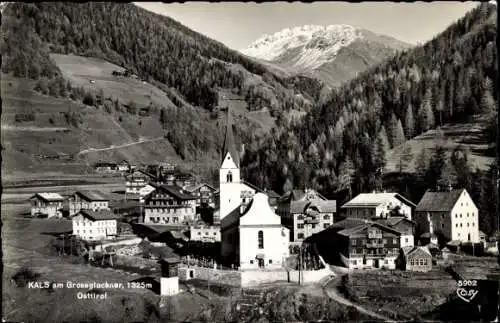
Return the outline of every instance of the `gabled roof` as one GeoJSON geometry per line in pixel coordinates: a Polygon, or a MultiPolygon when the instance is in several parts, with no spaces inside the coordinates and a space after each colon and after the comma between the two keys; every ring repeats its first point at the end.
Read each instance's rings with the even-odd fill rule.
{"type": "Polygon", "coordinates": [[[156,180],[156,176],[147,172],[140,170],[136,170],[131,174],[129,174],[124,177],[128,178],[141,177],[145,177],[150,179],[152,180],[156,180]]]}
{"type": "Polygon", "coordinates": [[[78,191],[74,193],[77,194],[81,196],[83,198],[88,201],[108,201],[109,199],[108,197],[104,196],[102,192],[96,191],[78,191]]]}
{"type": "Polygon", "coordinates": [[[279,194],[272,190],[266,190],[265,194],[266,193],[270,198],[279,198],[280,196],[279,194]]]}
{"type": "Polygon", "coordinates": [[[415,207],[415,204],[407,199],[401,195],[397,193],[361,193],[351,200],[342,206],[342,208],[368,207],[375,207],[381,204],[388,202],[394,198],[398,199],[410,206],[415,207]]]}
{"type": "MultiPolygon", "coordinates": [[[[285,200],[297,201],[302,200],[306,195],[306,191],[304,190],[299,189],[296,189],[286,192],[281,196],[280,201],[287,201],[285,200]]],[[[318,192],[315,190],[313,190],[315,195],[317,195],[318,198],[322,200],[326,200],[326,198],[318,192]]]]}
{"type": "Polygon", "coordinates": [[[63,201],[64,199],[64,197],[57,193],[38,193],[34,195],[33,195],[30,199],[37,197],[48,202],[55,201],[63,201]]]}
{"type": "Polygon", "coordinates": [[[196,190],[200,189],[201,187],[205,186],[209,187],[212,191],[216,191],[216,188],[206,183],[200,183],[202,184],[194,185],[189,185],[184,187],[184,191],[185,190],[192,193],[193,192],[196,190]]]}
{"type": "Polygon", "coordinates": [[[416,211],[425,212],[446,212],[451,211],[462,193],[465,189],[456,189],[456,190],[436,192],[427,191],[424,195],[420,201],[417,206],[416,211]]]}
{"type": "Polygon", "coordinates": [[[160,185],[157,189],[165,192],[168,194],[173,196],[178,199],[183,200],[192,200],[196,199],[196,197],[190,193],[175,185],[160,185]]]}
{"type": "Polygon", "coordinates": [[[222,165],[226,156],[229,152],[236,166],[239,167],[239,155],[237,149],[236,151],[236,146],[234,138],[233,128],[232,121],[232,116],[228,107],[227,109],[226,130],[222,150],[221,165],[222,165]]]}
{"type": "Polygon", "coordinates": [[[110,220],[117,219],[120,217],[107,210],[103,210],[97,211],[87,210],[81,209],[75,216],[81,215],[94,221],[105,220],[110,220]]]}
{"type": "Polygon", "coordinates": [[[256,191],[257,192],[265,193],[264,190],[246,181],[242,180],[241,179],[241,183],[250,187],[256,191]]]}
{"type": "Polygon", "coordinates": [[[425,255],[429,257],[432,257],[432,255],[428,248],[424,246],[414,246],[413,249],[406,253],[406,256],[409,257],[420,254],[425,255]]]}
{"type": "Polygon", "coordinates": [[[398,231],[378,223],[367,220],[359,219],[359,221],[355,221],[354,219],[346,219],[337,223],[344,222],[345,228],[337,233],[347,236],[351,236],[359,232],[369,228],[375,226],[385,231],[391,232],[397,235],[401,235],[402,234],[398,231]]]}
{"type": "Polygon", "coordinates": [[[305,212],[307,208],[312,207],[310,208],[315,208],[321,213],[335,213],[337,210],[336,200],[321,200],[317,199],[319,200],[314,200],[310,201],[306,200],[296,201],[291,201],[290,206],[290,213],[294,214],[303,213],[305,212]]]}

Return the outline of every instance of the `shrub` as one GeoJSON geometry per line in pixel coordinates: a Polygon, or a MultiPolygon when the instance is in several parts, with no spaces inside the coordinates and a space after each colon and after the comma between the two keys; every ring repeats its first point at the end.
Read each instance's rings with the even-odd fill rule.
{"type": "Polygon", "coordinates": [[[22,267],[12,278],[18,287],[24,287],[29,283],[27,282],[33,281],[40,277],[41,275],[26,267],[22,267]]]}

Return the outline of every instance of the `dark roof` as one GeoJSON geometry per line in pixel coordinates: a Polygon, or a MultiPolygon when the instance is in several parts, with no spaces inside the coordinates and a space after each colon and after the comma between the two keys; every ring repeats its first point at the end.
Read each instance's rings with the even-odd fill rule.
{"type": "Polygon", "coordinates": [[[398,224],[403,221],[408,222],[414,224],[414,221],[412,221],[404,217],[399,216],[397,217],[391,217],[386,219],[379,218],[381,219],[375,219],[375,221],[376,221],[390,227],[394,226],[398,224]]]}
{"type": "Polygon", "coordinates": [[[104,195],[102,192],[96,191],[78,191],[74,194],[77,194],[84,198],[85,200],[90,201],[106,201],[110,199],[104,195]]]}
{"type": "Polygon", "coordinates": [[[420,201],[417,206],[416,211],[425,212],[442,212],[451,211],[464,189],[458,189],[454,190],[441,192],[435,192],[427,191],[424,195],[420,201]]]}
{"type": "Polygon", "coordinates": [[[306,209],[310,207],[315,208],[321,213],[334,213],[337,211],[336,204],[336,200],[313,200],[311,201],[305,200],[303,201],[291,201],[290,206],[290,213],[295,214],[300,213],[304,213],[306,209]]]}
{"type": "Polygon", "coordinates": [[[381,229],[387,231],[389,231],[398,235],[402,234],[398,231],[376,222],[368,221],[367,222],[360,224],[354,225],[351,227],[345,229],[338,232],[339,234],[347,236],[351,236],[359,232],[360,231],[367,229],[373,226],[379,227],[381,229]]]}
{"type": "Polygon", "coordinates": [[[94,164],[94,167],[116,167],[117,165],[116,163],[104,162],[98,162],[94,164]]]}
{"type": "Polygon", "coordinates": [[[64,199],[64,197],[57,193],[37,193],[29,199],[38,198],[42,199],[48,202],[55,201],[63,201],[64,199]]]}
{"type": "Polygon", "coordinates": [[[270,198],[279,198],[280,196],[279,194],[272,190],[267,190],[266,193],[270,198]]]}
{"type": "Polygon", "coordinates": [[[189,185],[184,187],[185,190],[191,192],[192,192],[199,189],[204,186],[206,186],[212,190],[212,191],[216,191],[216,188],[206,183],[201,183],[203,184],[193,185],[189,185]]]}
{"type": "Polygon", "coordinates": [[[167,193],[171,195],[172,195],[178,199],[183,200],[192,200],[196,199],[196,197],[190,193],[175,185],[161,185],[156,189],[158,190],[162,190],[167,193]]]}
{"type": "MultiPolygon", "coordinates": [[[[304,190],[299,189],[295,189],[284,193],[281,197],[280,200],[287,200],[296,201],[300,200],[306,195],[306,191],[304,190]]],[[[314,190],[314,192],[320,199],[325,200],[326,200],[326,198],[318,192],[314,190]]]]}
{"type": "Polygon", "coordinates": [[[94,221],[101,220],[110,220],[117,219],[120,217],[107,210],[94,211],[90,210],[80,210],[75,216],[82,214],[82,216],[86,217],[94,221]]]}
{"type": "Polygon", "coordinates": [[[230,109],[228,107],[227,112],[226,131],[222,149],[221,166],[228,152],[231,156],[233,160],[237,167],[239,167],[239,156],[238,152],[236,148],[234,137],[233,128],[231,117],[230,109]]]}
{"type": "Polygon", "coordinates": [[[414,248],[406,253],[406,257],[411,258],[409,257],[414,257],[423,256],[431,258],[432,256],[429,250],[425,247],[419,246],[415,246],[414,248]]]}

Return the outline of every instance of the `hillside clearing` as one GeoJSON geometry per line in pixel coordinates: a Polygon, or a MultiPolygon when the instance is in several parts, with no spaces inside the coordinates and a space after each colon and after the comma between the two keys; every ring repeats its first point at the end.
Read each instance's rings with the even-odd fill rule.
{"type": "Polygon", "coordinates": [[[456,147],[461,146],[469,150],[469,158],[470,164],[473,168],[477,167],[481,170],[486,170],[494,161],[494,157],[490,151],[491,146],[485,138],[486,118],[480,114],[471,118],[468,122],[455,124],[452,123],[443,125],[440,129],[436,129],[428,131],[418,136],[391,150],[387,154],[387,163],[385,169],[386,172],[399,172],[399,160],[405,147],[409,146],[413,155],[413,159],[407,168],[402,171],[411,172],[415,172],[415,161],[420,152],[424,149],[430,152],[438,143],[443,144],[450,153],[456,147]]]}

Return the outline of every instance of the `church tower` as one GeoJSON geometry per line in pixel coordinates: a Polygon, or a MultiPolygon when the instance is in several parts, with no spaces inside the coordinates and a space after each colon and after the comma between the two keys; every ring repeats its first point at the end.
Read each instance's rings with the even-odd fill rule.
{"type": "Polygon", "coordinates": [[[226,216],[236,209],[239,209],[241,202],[240,174],[239,163],[239,156],[238,151],[235,146],[231,118],[231,114],[228,107],[227,114],[226,129],[222,152],[222,158],[219,173],[220,187],[219,185],[220,203],[220,222],[226,216]]]}

